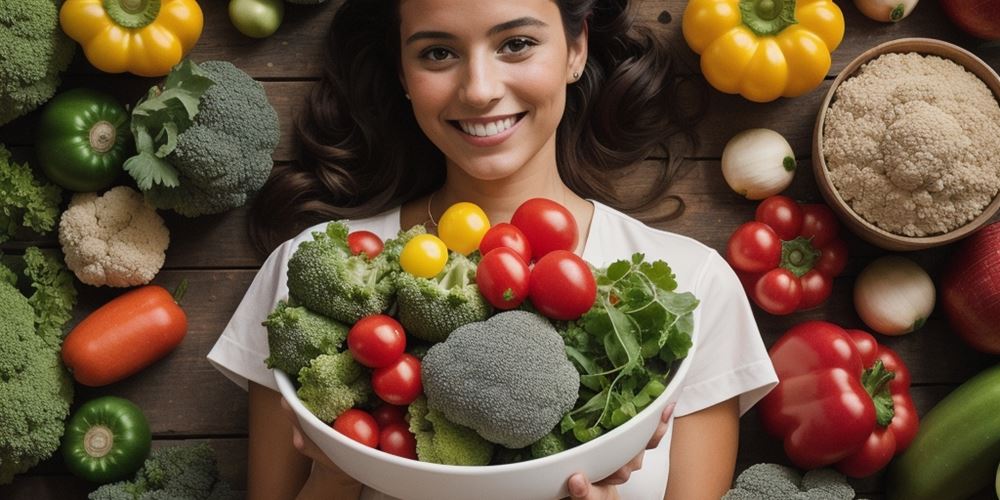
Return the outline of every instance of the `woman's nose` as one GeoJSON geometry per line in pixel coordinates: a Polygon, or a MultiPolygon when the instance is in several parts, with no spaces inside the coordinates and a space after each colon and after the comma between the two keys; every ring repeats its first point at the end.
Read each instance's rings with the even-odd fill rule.
{"type": "Polygon", "coordinates": [[[466,73],[460,93],[460,98],[464,103],[477,108],[483,108],[500,99],[504,93],[504,84],[501,77],[501,70],[496,66],[500,63],[487,57],[478,57],[470,59],[466,69],[466,73]]]}

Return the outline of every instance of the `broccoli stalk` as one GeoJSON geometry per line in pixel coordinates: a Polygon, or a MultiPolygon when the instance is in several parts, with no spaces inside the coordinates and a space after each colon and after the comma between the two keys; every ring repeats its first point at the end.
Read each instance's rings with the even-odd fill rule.
{"type": "Polygon", "coordinates": [[[451,465],[489,465],[495,446],[481,437],[472,429],[450,422],[440,413],[428,407],[426,398],[420,397],[409,405],[408,410],[410,431],[415,435],[417,456],[420,461],[451,465]]]}
{"type": "Polygon", "coordinates": [[[324,422],[331,423],[345,411],[355,406],[368,405],[373,397],[373,392],[371,387],[369,371],[356,362],[348,350],[340,353],[320,355],[299,371],[298,380],[300,384],[297,394],[302,403],[318,418],[324,422]]]}
{"type": "Polygon", "coordinates": [[[313,359],[323,354],[334,354],[339,353],[350,329],[346,325],[313,312],[304,307],[292,307],[285,301],[280,301],[278,305],[263,323],[267,329],[270,355],[265,361],[268,367],[280,369],[295,378],[301,369],[313,359]]]}
{"type": "Polygon", "coordinates": [[[847,482],[845,476],[830,469],[821,469],[810,471],[801,477],[793,468],[771,463],[754,464],[742,472],[735,481],[734,487],[725,494],[722,500],[767,500],[775,498],[794,500],[853,500],[855,492],[847,482]]]}
{"type": "Polygon", "coordinates": [[[400,322],[409,334],[417,338],[432,342],[441,342],[448,338],[449,334],[462,325],[485,320],[491,312],[490,307],[480,293],[476,281],[476,262],[460,254],[452,252],[444,269],[436,276],[430,279],[417,277],[407,273],[400,273],[397,279],[399,316],[400,322]]]}
{"type": "Polygon", "coordinates": [[[197,445],[164,447],[154,450],[132,481],[123,481],[102,486],[87,496],[91,500],[228,500],[237,498],[228,484],[220,479],[213,450],[209,445],[203,443],[197,445]]]}

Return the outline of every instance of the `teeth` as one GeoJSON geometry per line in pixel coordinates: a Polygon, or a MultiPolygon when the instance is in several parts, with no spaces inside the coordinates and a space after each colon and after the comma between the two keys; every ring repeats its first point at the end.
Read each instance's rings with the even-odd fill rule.
{"type": "Polygon", "coordinates": [[[513,126],[516,120],[513,116],[505,119],[492,122],[487,124],[459,121],[459,125],[464,132],[470,135],[481,137],[489,137],[503,132],[513,126]]]}

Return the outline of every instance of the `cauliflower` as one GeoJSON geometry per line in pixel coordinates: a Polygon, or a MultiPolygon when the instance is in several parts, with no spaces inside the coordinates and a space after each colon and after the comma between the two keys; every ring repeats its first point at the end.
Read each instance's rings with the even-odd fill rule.
{"type": "Polygon", "coordinates": [[[99,196],[95,193],[83,193],[74,195],[67,210],[63,213],[59,225],[59,240],[66,258],[66,264],[76,275],[81,282],[95,286],[127,287],[146,284],[152,280],[164,263],[166,250],[169,243],[169,233],[162,219],[153,208],[145,203],[141,194],[126,186],[118,186],[99,196]]]}

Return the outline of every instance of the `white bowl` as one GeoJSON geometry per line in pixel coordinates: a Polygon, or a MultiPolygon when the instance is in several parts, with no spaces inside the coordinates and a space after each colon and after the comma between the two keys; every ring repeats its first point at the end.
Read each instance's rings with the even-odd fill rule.
{"type": "Polygon", "coordinates": [[[543,458],[512,464],[484,466],[461,466],[443,465],[406,459],[368,447],[348,438],[314,416],[298,399],[293,383],[283,371],[274,370],[275,378],[281,393],[291,406],[305,434],[335,463],[345,472],[361,482],[381,492],[407,500],[453,500],[473,498],[480,500],[549,500],[568,496],[566,482],[573,473],[582,472],[594,481],[607,477],[644,449],[656,428],[664,408],[679,397],[681,385],[696,347],[694,346],[677,369],[664,392],[645,409],[622,425],[593,440],[563,452],[543,458]]]}

